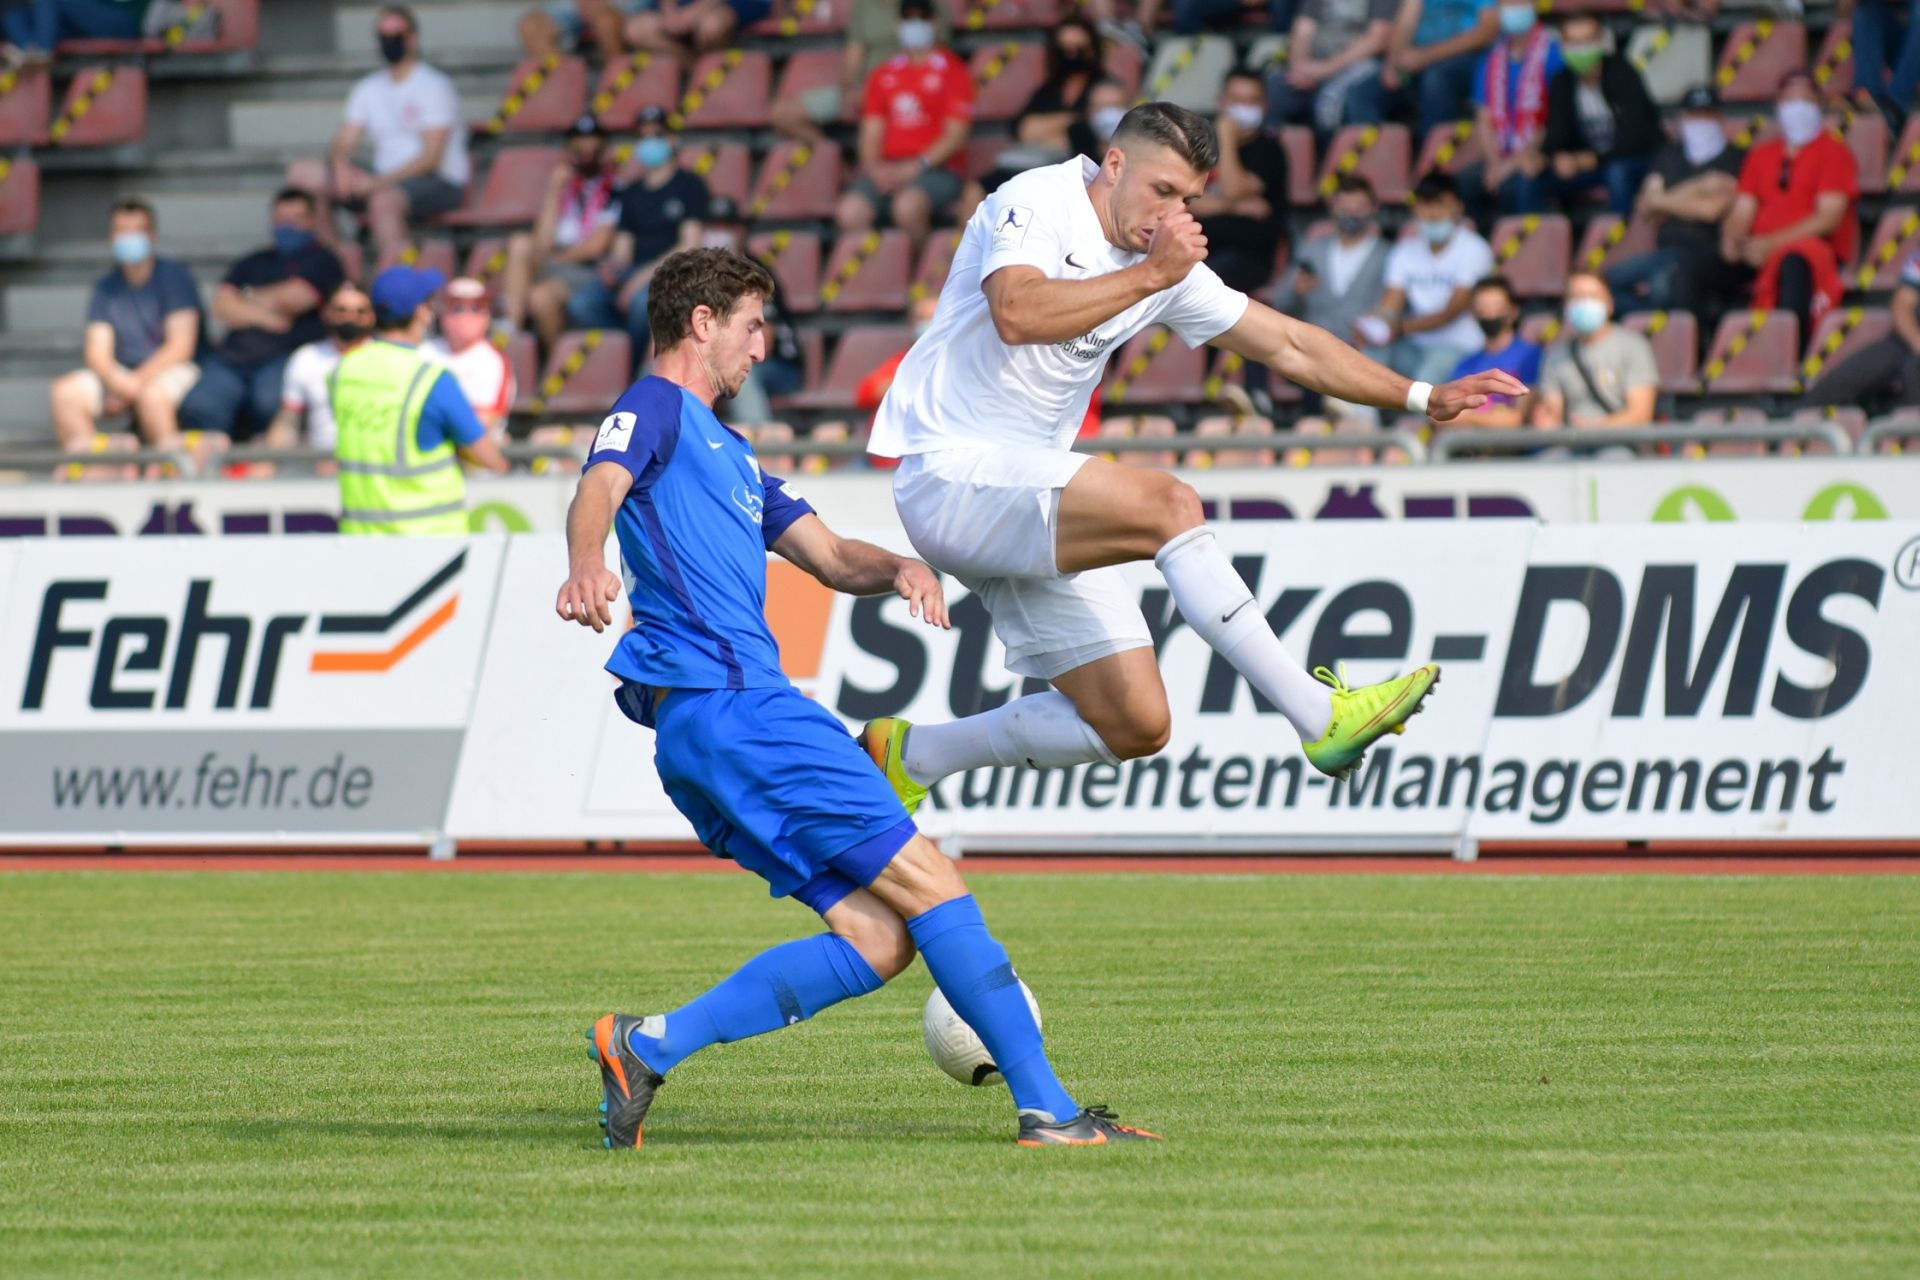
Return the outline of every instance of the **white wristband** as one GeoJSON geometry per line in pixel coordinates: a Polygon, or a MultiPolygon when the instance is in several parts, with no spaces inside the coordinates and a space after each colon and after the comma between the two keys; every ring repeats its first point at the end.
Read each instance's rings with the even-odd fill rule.
{"type": "Polygon", "coordinates": [[[1433,384],[1422,381],[1416,381],[1410,386],[1404,406],[1408,412],[1426,415],[1433,388],[1433,384]]]}

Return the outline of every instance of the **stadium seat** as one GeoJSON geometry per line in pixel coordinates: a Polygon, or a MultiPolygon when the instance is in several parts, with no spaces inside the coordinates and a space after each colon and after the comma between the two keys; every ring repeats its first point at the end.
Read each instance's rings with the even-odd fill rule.
{"type": "Polygon", "coordinates": [[[828,312],[901,312],[907,307],[911,272],[910,245],[905,232],[889,230],[845,235],[836,243],[824,269],[819,298],[828,312]]]}
{"type": "Polygon", "coordinates": [[[1715,394],[1789,394],[1798,390],[1800,346],[1797,317],[1786,311],[1738,311],[1723,317],[1702,370],[1704,391],[1715,394]]]}
{"type": "Polygon", "coordinates": [[[824,373],[824,335],[818,328],[799,329],[795,335],[800,350],[803,373],[802,387],[818,386],[824,373]]]}
{"type": "Polygon", "coordinates": [[[1560,314],[1556,311],[1539,311],[1523,316],[1519,331],[1521,337],[1545,349],[1561,336],[1562,323],[1560,314]]]}
{"type": "Polygon", "coordinates": [[[1698,325],[1695,315],[1686,311],[1632,313],[1622,318],[1622,326],[1647,336],[1652,347],[1660,377],[1658,391],[1665,395],[1692,395],[1699,391],[1698,362],[1698,325]]]}
{"type": "Polygon", "coordinates": [[[746,209],[751,219],[831,219],[842,188],[842,168],[840,150],[833,145],[816,146],[788,141],[775,148],[762,163],[746,209]]]}
{"type": "Polygon", "coordinates": [[[1627,58],[1640,71],[1652,98],[1663,106],[1676,106],[1688,89],[1708,83],[1712,72],[1712,45],[1710,29],[1694,22],[1637,26],[1629,38],[1626,48],[1627,58]]]}
{"type": "Polygon", "coordinates": [[[1144,71],[1144,54],[1138,46],[1126,40],[1110,40],[1103,61],[1103,65],[1107,75],[1121,85],[1130,99],[1139,93],[1144,71]]]}
{"type": "Polygon", "coordinates": [[[1887,188],[1889,130],[1885,117],[1876,111],[1853,113],[1844,123],[1842,135],[1856,161],[1860,194],[1867,196],[1882,194],[1887,188]]]}
{"type": "Polygon", "coordinates": [[[553,55],[545,59],[526,59],[516,67],[501,101],[490,119],[477,125],[475,131],[484,134],[561,132],[575,123],[586,111],[588,75],[586,64],[581,58],[553,55]]]}
{"type": "Polygon", "coordinates": [[[907,327],[896,325],[851,327],[841,335],[820,385],[787,398],[786,403],[796,408],[815,410],[852,410],[855,406],[855,391],[861,381],[882,364],[912,344],[912,333],[907,327]]]}
{"type": "Polygon", "coordinates": [[[1215,111],[1225,78],[1237,61],[1233,42],[1224,35],[1165,36],[1156,41],[1156,48],[1140,96],[1151,101],[1168,101],[1191,110],[1210,115],[1215,111]]]}
{"type": "Polygon", "coordinates": [[[976,92],[974,119],[983,122],[1010,121],[1020,112],[1044,78],[1045,66],[1044,46],[1038,41],[1020,42],[1011,40],[978,47],[969,62],[976,92]]]}
{"type": "Polygon", "coordinates": [[[1597,214],[1589,220],[1579,246],[1571,261],[1571,269],[1581,271],[1605,271],[1626,259],[1649,252],[1657,247],[1656,230],[1652,224],[1639,219],[1624,223],[1617,215],[1597,214]]]}
{"type": "Polygon", "coordinates": [[[1261,75],[1270,68],[1284,64],[1288,57],[1290,39],[1288,33],[1270,32],[1256,38],[1248,48],[1242,65],[1244,69],[1261,75]]]}
{"type": "MultiPolygon", "coordinates": [[[[758,425],[753,429],[750,437],[758,450],[770,446],[791,445],[796,435],[791,425],[783,422],[767,422],[758,425]]],[[[758,462],[764,471],[783,475],[792,473],[795,468],[795,460],[791,453],[758,455],[758,462]]]]}
{"type": "Polygon", "coordinates": [[[1863,348],[1879,341],[1892,332],[1892,320],[1889,312],[1883,308],[1835,307],[1826,313],[1816,327],[1800,366],[1800,374],[1806,388],[1811,389],[1836,366],[1863,348]]]}
{"type": "Polygon", "coordinates": [[[147,110],[147,76],[140,67],[124,66],[90,66],[74,73],[59,111],[48,128],[48,139],[55,145],[67,147],[110,146],[138,142],[145,138],[147,110]]]}
{"type": "Polygon", "coordinates": [[[962,234],[958,229],[933,231],[923,248],[909,290],[910,300],[916,300],[928,294],[938,294],[944,285],[962,234]]]}
{"type": "Polygon", "coordinates": [[[1409,130],[1404,125],[1389,124],[1381,126],[1345,126],[1336,133],[1322,162],[1318,183],[1318,194],[1323,198],[1331,194],[1338,177],[1349,172],[1359,173],[1370,181],[1382,205],[1396,204],[1406,199],[1410,192],[1408,177],[1410,154],[1409,130]]]}
{"type": "MultiPolygon", "coordinates": [[[[1297,448],[1282,453],[1281,464],[1291,467],[1314,465],[1363,465],[1372,461],[1372,452],[1366,449],[1322,449],[1312,450],[1297,448]]],[[[1297,439],[1322,439],[1336,434],[1336,427],[1325,418],[1314,416],[1297,419],[1291,431],[1282,436],[1282,441],[1289,437],[1297,439]]]]}
{"type": "Polygon", "coordinates": [[[706,55],[697,62],[687,82],[674,115],[678,120],[676,127],[688,129],[739,129],[764,127],[767,123],[772,72],[771,58],[765,53],[744,51],[736,48],[706,55]]]}
{"type": "MultiPolygon", "coordinates": [[[[1697,412],[1688,419],[1685,426],[1706,429],[1736,425],[1765,425],[1769,419],[1764,411],[1750,407],[1731,407],[1697,412]]],[[[1696,458],[1708,456],[1765,456],[1770,449],[1765,441],[1739,440],[1725,440],[1703,444],[1690,444],[1680,449],[1681,456],[1696,458]]]]}
{"type": "Polygon", "coordinates": [[[728,142],[715,145],[683,145],[678,154],[679,167],[694,173],[703,179],[711,195],[728,197],[741,207],[747,204],[749,192],[751,155],[746,143],[728,142]]]}
{"type": "Polygon", "coordinates": [[[1236,417],[1223,415],[1203,418],[1195,423],[1194,436],[1209,438],[1230,438],[1237,443],[1245,441],[1247,447],[1223,448],[1213,453],[1211,461],[1214,467],[1223,468],[1251,467],[1272,467],[1275,463],[1275,427],[1271,420],[1258,416],[1236,417]]]}
{"type": "MultiPolygon", "coordinates": [[[[840,86],[845,57],[843,50],[836,48],[814,48],[795,51],[787,60],[780,75],[774,95],[774,101],[793,101],[816,89],[840,86]]],[[[857,116],[859,105],[856,93],[843,95],[841,122],[850,122],[857,116]]]]}
{"type": "Polygon", "coordinates": [[[1853,87],[1854,58],[1850,37],[1849,24],[1835,21],[1829,28],[1812,63],[1814,79],[1823,94],[1849,95],[1853,87]]]}
{"type": "Polygon", "coordinates": [[[1768,102],[1775,97],[1781,77],[1789,70],[1807,68],[1806,29],[1800,22],[1765,19],[1736,26],[1726,41],[1713,78],[1722,102],[1768,102]]]}
{"type": "Polygon", "coordinates": [[[549,356],[535,394],[529,402],[529,413],[545,416],[581,416],[599,420],[629,385],[630,343],[625,331],[605,330],[572,331],[562,335],[549,356]]]}
{"type": "Polygon", "coordinates": [[[955,32],[966,32],[1028,29],[1043,31],[1055,25],[1061,17],[1061,7],[1057,0],[956,0],[950,6],[955,32]]]}
{"type": "Polygon", "coordinates": [[[1434,126],[1423,141],[1418,161],[1414,168],[1415,181],[1433,171],[1452,177],[1475,162],[1481,155],[1474,120],[1460,120],[1450,124],[1434,126]]]}
{"type": "Polygon", "coordinates": [[[1889,194],[1920,194],[1920,112],[1908,120],[1889,158],[1888,188],[1889,194]]]}
{"type": "Polygon", "coordinates": [[[797,36],[838,35],[844,31],[851,6],[837,5],[821,0],[788,0],[775,6],[776,12],[749,28],[747,33],[754,36],[791,38],[797,36]]]}
{"type": "MultiPolygon", "coordinates": [[[[845,455],[830,455],[815,453],[803,455],[799,460],[797,471],[802,474],[815,475],[835,470],[843,470],[855,465],[857,460],[845,455]]],[[[844,444],[852,438],[847,423],[837,421],[817,424],[805,435],[806,442],[818,444],[844,444]]]]}
{"type": "Polygon", "coordinates": [[[497,295],[500,288],[507,259],[507,243],[505,239],[489,237],[480,239],[472,244],[465,257],[461,274],[481,281],[489,287],[489,291],[497,295]]]}
{"type": "Polygon", "coordinates": [[[1156,325],[1136,335],[1113,357],[1100,393],[1103,406],[1172,405],[1198,401],[1204,399],[1204,379],[1207,356],[1204,348],[1190,349],[1167,328],[1156,325]]]}
{"type": "Polygon", "coordinates": [[[155,55],[170,52],[201,54],[253,50],[258,42],[259,0],[209,0],[209,7],[220,12],[217,34],[211,39],[187,39],[183,29],[172,29],[160,36],[134,39],[91,38],[61,40],[56,48],[59,54],[78,57],[155,55]]]}
{"type": "Polygon", "coordinates": [[[40,185],[38,166],[28,159],[12,160],[0,155],[0,237],[30,236],[37,231],[39,219],[40,185]]]}
{"type": "Polygon", "coordinates": [[[780,283],[788,306],[794,310],[805,312],[815,310],[819,304],[821,245],[819,235],[809,232],[778,231],[753,235],[748,239],[748,254],[765,264],[780,283]]]}
{"type": "Polygon", "coordinates": [[[1571,228],[1567,219],[1559,215],[1526,215],[1500,218],[1495,224],[1489,242],[1495,255],[1495,270],[1506,277],[1516,295],[1522,298],[1558,298],[1564,292],[1571,245],[1571,228]]]}
{"type": "MultiPolygon", "coordinates": [[[[1178,435],[1178,428],[1173,419],[1160,415],[1123,415],[1103,417],[1098,432],[1098,438],[1119,440],[1142,439],[1173,441],[1178,435]]],[[[1171,448],[1163,450],[1134,451],[1117,451],[1109,456],[1122,465],[1168,469],[1178,466],[1179,456],[1171,448]]]]}
{"type": "Polygon", "coordinates": [[[52,116],[51,77],[44,70],[30,71],[0,73],[0,148],[46,145],[52,116]]]}
{"type": "Polygon", "coordinates": [[[1896,207],[1884,211],[1880,216],[1857,271],[1848,282],[1856,290],[1889,291],[1898,284],[1904,265],[1920,252],[1920,212],[1910,207],[1896,207]]]}
{"type": "Polygon", "coordinates": [[[496,153],[477,198],[470,191],[466,205],[438,219],[442,225],[461,227],[491,227],[529,225],[534,221],[550,174],[564,159],[564,151],[553,147],[522,146],[504,148],[496,153]]]}
{"type": "Polygon", "coordinates": [[[1314,206],[1320,202],[1320,195],[1316,184],[1315,141],[1313,131],[1308,126],[1289,125],[1281,127],[1280,134],[1288,165],[1289,204],[1298,207],[1314,206]]]}
{"type": "Polygon", "coordinates": [[[450,279],[457,274],[457,257],[454,244],[446,238],[427,238],[405,246],[401,251],[383,254],[376,264],[374,274],[399,263],[437,270],[450,279]]]}
{"type": "Polygon", "coordinates": [[[634,128],[639,112],[647,105],[671,110],[678,100],[680,91],[680,68],[674,58],[640,51],[607,65],[590,105],[601,126],[609,131],[626,132],[634,128]]]}
{"type": "Polygon", "coordinates": [[[1003,134],[971,137],[966,145],[967,176],[977,180],[984,179],[999,168],[1001,155],[1014,144],[1012,138],[1003,134]]]}
{"type": "MultiPolygon", "coordinates": [[[[1231,435],[1232,427],[1230,420],[1223,416],[1213,416],[1199,419],[1186,437],[1196,442],[1206,441],[1210,444],[1225,439],[1231,435]]],[[[1216,465],[1215,456],[1210,448],[1188,450],[1181,460],[1181,466],[1190,470],[1212,469],[1216,465]]]]}
{"type": "Polygon", "coordinates": [[[515,381],[516,397],[512,412],[524,413],[538,387],[539,366],[537,341],[532,333],[521,331],[512,334],[503,348],[510,370],[515,381]]]}
{"type": "MultiPolygon", "coordinates": [[[[1857,407],[1828,406],[1804,409],[1794,412],[1788,420],[1795,423],[1833,422],[1845,432],[1856,447],[1864,433],[1868,420],[1865,410],[1857,407]]],[[[1805,453],[1830,453],[1830,448],[1807,448],[1805,453]]]]}

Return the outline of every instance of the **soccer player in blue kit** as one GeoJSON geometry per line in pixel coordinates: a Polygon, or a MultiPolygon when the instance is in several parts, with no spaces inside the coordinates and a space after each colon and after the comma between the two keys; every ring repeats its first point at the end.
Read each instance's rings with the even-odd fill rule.
{"type": "Polygon", "coordinates": [[[774,286],[763,267],[731,251],[701,248],[671,254],[653,276],[647,314],[657,349],[653,374],[631,386],[602,424],[568,515],[569,575],[555,603],[560,617],[601,630],[611,624],[622,581],[605,566],[604,547],[610,527],[617,533],[634,620],[607,662],[622,712],[656,732],[655,762],[667,794],[707,846],[767,879],[773,897],[791,897],[821,915],[828,932],[773,947],[688,1004],[661,1015],[605,1014],[587,1033],[602,1078],[607,1147],[640,1147],[643,1121],[665,1076],[698,1050],[791,1026],[844,999],[872,993],[922,955],[942,992],[983,1041],[1013,1093],[1020,1145],[1095,1145],[1157,1136],[1118,1123],[1107,1108],[1079,1106],[1057,1079],[1005,948],[993,937],[953,863],[918,832],[891,785],[841,724],[787,680],[764,615],[767,550],[786,558],[834,590],[857,594],[897,593],[930,625],[948,625],[939,579],[925,564],[831,532],[806,502],[761,470],[747,441],[718,421],[711,404],[736,392],[767,347],[762,305],[774,286]]]}

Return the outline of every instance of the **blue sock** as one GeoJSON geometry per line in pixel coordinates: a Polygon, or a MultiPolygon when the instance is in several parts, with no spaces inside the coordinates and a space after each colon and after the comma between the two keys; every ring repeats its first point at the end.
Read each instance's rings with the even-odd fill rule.
{"type": "Polygon", "coordinates": [[[686,1005],[660,1018],[652,1016],[629,1034],[629,1047],[656,1072],[664,1074],[688,1056],[715,1043],[733,1042],[795,1024],[840,1001],[876,991],[885,984],[851,944],[834,934],[827,933],[783,943],[758,955],[725,980],[686,1005]]]}
{"type": "Polygon", "coordinates": [[[974,1029],[1004,1076],[1019,1110],[1045,1112],[1060,1121],[1078,1114],[1079,1107],[1057,1079],[1045,1055],[1041,1033],[1023,995],[1004,947],[989,933],[974,897],[967,895],[949,901],[905,922],[934,980],[962,1019],[974,1029]]]}

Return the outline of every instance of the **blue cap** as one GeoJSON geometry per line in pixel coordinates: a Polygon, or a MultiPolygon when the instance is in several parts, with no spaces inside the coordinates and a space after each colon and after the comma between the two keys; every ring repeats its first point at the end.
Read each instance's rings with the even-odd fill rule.
{"type": "Polygon", "coordinates": [[[383,324],[402,324],[444,287],[446,279],[442,271],[432,268],[396,264],[379,273],[372,283],[370,297],[376,312],[376,321],[383,324]]]}

